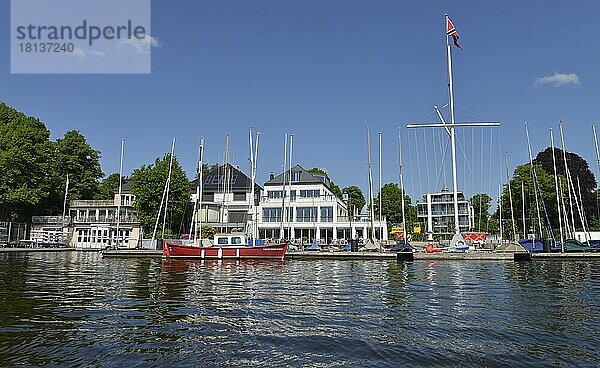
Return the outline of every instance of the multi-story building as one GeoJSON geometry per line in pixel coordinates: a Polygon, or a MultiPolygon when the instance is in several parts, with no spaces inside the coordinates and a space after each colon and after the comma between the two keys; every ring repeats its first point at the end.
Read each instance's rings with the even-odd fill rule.
{"type": "MultiPolygon", "coordinates": [[[[293,242],[300,243],[309,243],[315,240],[326,244],[345,239],[366,239],[371,237],[371,222],[359,216],[349,216],[346,203],[337,197],[331,189],[331,182],[327,175],[315,174],[309,172],[297,164],[296,166],[289,170],[275,177],[272,173],[270,180],[265,183],[258,211],[258,234],[261,239],[288,239],[293,242]]],[[[381,240],[387,240],[387,226],[385,219],[381,222],[374,221],[375,238],[381,240]]]]}
{"type": "MultiPolygon", "coordinates": [[[[432,193],[428,193],[424,195],[422,201],[417,201],[417,219],[427,224],[427,230],[429,234],[438,233],[452,233],[453,229],[449,229],[449,225],[454,222],[454,201],[453,192],[443,188],[442,192],[432,193]]],[[[462,192],[458,192],[459,227],[461,231],[468,231],[472,229],[474,215],[473,208],[468,200],[466,200],[462,192]]]]}
{"type": "Polygon", "coordinates": [[[134,248],[140,244],[141,234],[141,227],[134,206],[135,196],[131,193],[129,182],[125,182],[122,187],[120,199],[117,191],[112,200],[74,200],[69,203],[68,216],[33,216],[32,221],[32,227],[31,236],[32,240],[40,242],[65,243],[72,247],[95,248],[103,248],[111,246],[134,248]],[[117,235],[117,222],[119,223],[117,235]]]}
{"type": "MultiPolygon", "coordinates": [[[[208,225],[214,227],[219,232],[242,231],[246,231],[246,225],[251,217],[249,211],[251,207],[252,193],[252,180],[240,170],[230,164],[226,164],[219,167],[203,176],[201,211],[199,212],[202,225],[208,225]]],[[[255,184],[255,203],[257,206],[262,188],[255,184]]],[[[196,184],[195,182],[191,201],[196,202],[196,184]]]]}

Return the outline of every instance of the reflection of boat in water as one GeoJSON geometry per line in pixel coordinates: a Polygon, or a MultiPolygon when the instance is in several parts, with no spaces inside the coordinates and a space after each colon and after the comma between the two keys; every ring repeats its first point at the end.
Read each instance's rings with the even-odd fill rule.
{"type": "Polygon", "coordinates": [[[208,246],[201,246],[190,244],[179,243],[165,240],[163,246],[163,257],[170,258],[199,258],[203,259],[207,258],[220,259],[226,258],[249,259],[283,259],[288,246],[287,242],[276,244],[252,245],[247,245],[245,241],[245,236],[241,234],[220,234],[214,236],[214,242],[208,246]]]}

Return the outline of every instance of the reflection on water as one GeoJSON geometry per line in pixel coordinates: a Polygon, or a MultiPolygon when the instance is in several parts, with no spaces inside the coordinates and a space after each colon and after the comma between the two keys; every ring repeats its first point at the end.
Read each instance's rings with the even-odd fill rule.
{"type": "Polygon", "coordinates": [[[98,253],[71,253],[57,254],[0,254],[0,366],[28,365],[177,366],[358,366],[515,366],[538,365],[597,366],[599,361],[600,262],[555,261],[523,263],[479,262],[425,262],[401,263],[385,261],[279,261],[120,259],[104,259],[98,253]]]}

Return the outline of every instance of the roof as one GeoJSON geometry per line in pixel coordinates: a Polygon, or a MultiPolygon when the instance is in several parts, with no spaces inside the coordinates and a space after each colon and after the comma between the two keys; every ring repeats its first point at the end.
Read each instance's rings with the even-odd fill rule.
{"type": "MultiPolygon", "coordinates": [[[[208,173],[203,175],[203,192],[218,192],[223,190],[223,184],[225,173],[226,173],[225,168],[229,171],[227,173],[230,183],[230,188],[227,189],[231,192],[246,192],[251,190],[251,179],[246,175],[242,171],[230,164],[220,166],[216,169],[208,173]]],[[[255,190],[263,190],[260,186],[255,183],[255,190]]],[[[195,180],[192,186],[196,186],[195,180]]]]}
{"type": "MultiPolygon", "coordinates": [[[[311,173],[298,164],[291,169],[292,175],[298,175],[297,178],[293,178],[292,183],[295,184],[323,184],[329,188],[330,179],[325,175],[315,174],[311,173]]],[[[268,181],[264,184],[265,186],[276,185],[283,185],[284,173],[282,173],[268,181]]],[[[289,176],[290,169],[285,172],[285,181],[289,180],[290,174],[289,176]]]]}

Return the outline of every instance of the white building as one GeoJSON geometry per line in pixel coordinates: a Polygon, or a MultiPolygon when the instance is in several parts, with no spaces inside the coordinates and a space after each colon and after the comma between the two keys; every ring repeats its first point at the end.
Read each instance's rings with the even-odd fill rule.
{"type": "MultiPolygon", "coordinates": [[[[252,188],[251,179],[237,168],[229,164],[219,166],[219,167],[203,176],[201,210],[199,213],[202,226],[209,225],[221,232],[240,231],[245,231],[247,223],[251,217],[249,213],[252,195],[252,188]]],[[[258,204],[262,188],[255,184],[255,203],[258,204]]],[[[191,200],[194,204],[196,200],[196,187],[197,183],[195,181],[191,200]]]]}
{"type": "Polygon", "coordinates": [[[134,206],[135,196],[130,192],[129,182],[124,182],[120,196],[115,192],[112,200],[74,200],[69,203],[68,216],[33,216],[32,221],[31,239],[38,242],[65,243],[72,247],[85,248],[104,248],[118,244],[119,247],[134,248],[140,244],[141,228],[134,206]],[[117,216],[119,216],[119,226],[117,235],[117,216]],[[121,201],[120,214],[117,214],[119,207],[119,200],[121,201]]]}
{"type": "MultiPolygon", "coordinates": [[[[289,170],[277,176],[271,175],[271,179],[265,183],[258,210],[258,236],[263,239],[288,239],[293,243],[310,243],[315,240],[324,244],[334,243],[343,239],[347,242],[351,239],[367,239],[371,237],[371,222],[359,216],[349,216],[346,203],[334,195],[330,187],[330,180],[326,175],[312,174],[297,164],[291,171],[291,179],[289,170]]],[[[386,220],[374,222],[375,238],[379,240],[387,240],[387,228],[386,220]]]]}
{"type": "MultiPolygon", "coordinates": [[[[454,222],[454,205],[453,192],[443,188],[441,192],[425,194],[422,201],[417,202],[417,218],[427,224],[427,230],[429,234],[438,233],[451,233],[448,228],[449,223],[454,222]]],[[[466,200],[462,192],[458,192],[459,227],[461,231],[467,231],[471,230],[473,226],[474,212],[473,208],[468,200],[466,200]]]]}

